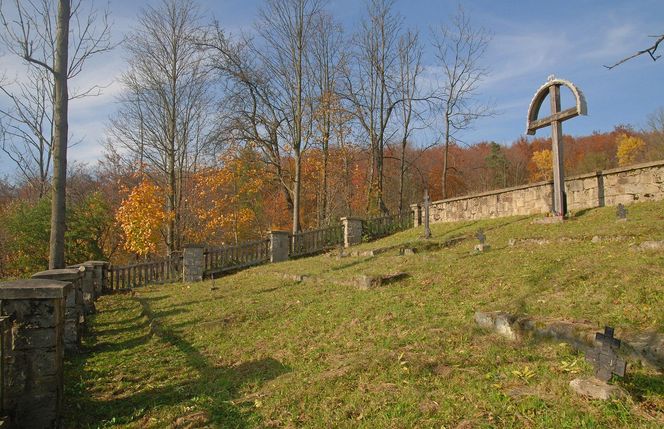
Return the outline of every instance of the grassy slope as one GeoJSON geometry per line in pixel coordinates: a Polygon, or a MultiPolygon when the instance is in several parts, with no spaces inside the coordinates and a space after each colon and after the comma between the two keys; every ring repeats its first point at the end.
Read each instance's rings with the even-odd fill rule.
{"type": "Polygon", "coordinates": [[[449,249],[426,251],[415,229],[361,247],[376,248],[412,241],[423,250],[413,256],[399,256],[397,249],[374,257],[316,257],[258,267],[219,279],[195,284],[177,284],[145,288],[131,294],[102,297],[85,341],[85,352],[66,365],[67,425],[73,427],[162,427],[174,423],[178,427],[360,427],[659,427],[664,421],[664,382],[661,376],[643,367],[630,366],[629,377],[619,383],[633,394],[633,400],[606,403],[578,398],[568,391],[568,382],[579,374],[590,375],[593,370],[565,344],[544,343],[511,344],[475,327],[472,317],[475,310],[500,310],[563,318],[584,319],[622,329],[664,329],[664,253],[629,251],[629,245],[647,240],[664,240],[664,202],[630,205],[628,223],[615,223],[615,208],[590,210],[561,225],[533,225],[528,217],[433,225],[434,243],[458,236],[470,237],[449,249]],[[361,291],[344,282],[361,273],[383,274],[397,271],[408,272],[410,277],[377,290],[361,291]],[[472,256],[474,231],[484,227],[492,251],[472,256]],[[507,246],[508,238],[548,238],[552,243],[507,246]],[[283,279],[283,273],[315,275],[317,283],[296,283],[283,279]],[[589,242],[593,236],[630,236],[622,241],[589,242]]]}

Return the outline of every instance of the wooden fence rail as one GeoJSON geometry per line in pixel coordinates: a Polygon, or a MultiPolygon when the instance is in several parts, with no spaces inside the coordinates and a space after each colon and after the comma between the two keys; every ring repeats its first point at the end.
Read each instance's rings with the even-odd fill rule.
{"type": "Polygon", "coordinates": [[[179,255],[175,255],[169,258],[121,266],[115,266],[111,265],[109,269],[109,284],[111,290],[119,290],[128,289],[158,283],[175,282],[181,279],[182,271],[182,257],[179,255]]]}
{"type": "Polygon", "coordinates": [[[372,218],[363,221],[363,241],[369,241],[389,235],[412,227],[413,225],[413,219],[412,212],[410,210],[392,215],[372,218]]]}
{"type": "Polygon", "coordinates": [[[344,244],[344,233],[342,224],[329,227],[306,231],[290,235],[290,244],[289,257],[297,257],[314,254],[344,244]]]}
{"type": "Polygon", "coordinates": [[[270,260],[270,239],[262,239],[243,243],[237,245],[206,249],[205,254],[205,267],[204,271],[206,276],[264,263],[270,260]]]}

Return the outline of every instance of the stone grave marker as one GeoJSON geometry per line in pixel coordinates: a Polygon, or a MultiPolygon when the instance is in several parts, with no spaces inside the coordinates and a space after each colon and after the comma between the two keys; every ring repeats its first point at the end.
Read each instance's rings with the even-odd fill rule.
{"type": "Polygon", "coordinates": [[[620,221],[626,221],[628,212],[625,206],[621,203],[619,203],[617,207],[616,212],[617,220],[620,221]]]}
{"type": "Polygon", "coordinates": [[[479,242],[474,248],[475,253],[476,252],[482,252],[486,251],[490,249],[490,247],[486,242],[486,237],[484,233],[483,229],[479,228],[476,233],[475,236],[479,242]]]}
{"type": "Polygon", "coordinates": [[[553,213],[555,217],[562,218],[567,214],[566,196],[564,186],[562,127],[562,122],[580,115],[587,115],[587,106],[585,98],[580,90],[570,81],[558,79],[551,75],[545,84],[538,89],[529,107],[527,121],[527,135],[535,135],[536,130],[551,125],[552,150],[553,154],[553,179],[554,183],[553,200],[553,213]],[[571,90],[576,102],[574,107],[561,110],[561,103],[560,90],[561,86],[565,86],[571,90]],[[551,109],[550,115],[542,119],[538,119],[540,109],[547,95],[549,96],[551,109]]]}
{"type": "Polygon", "coordinates": [[[424,239],[431,239],[431,234],[429,217],[430,209],[430,198],[428,193],[428,189],[425,189],[424,194],[424,239]]]}
{"type": "Polygon", "coordinates": [[[607,382],[610,380],[613,374],[624,377],[626,369],[626,362],[618,356],[617,351],[620,347],[621,341],[614,337],[614,328],[606,326],[603,333],[597,333],[596,338],[602,345],[598,348],[590,350],[586,355],[586,360],[592,363],[595,369],[595,376],[600,380],[607,382]]]}
{"type": "Polygon", "coordinates": [[[586,360],[592,363],[595,369],[595,377],[587,379],[579,378],[575,379],[570,382],[570,388],[579,395],[591,397],[597,399],[606,400],[620,398],[629,396],[624,390],[617,386],[607,384],[614,374],[624,378],[626,370],[626,362],[617,353],[620,347],[621,341],[614,337],[614,328],[606,326],[603,333],[596,333],[595,340],[601,343],[600,347],[592,349],[586,353],[586,360]]]}

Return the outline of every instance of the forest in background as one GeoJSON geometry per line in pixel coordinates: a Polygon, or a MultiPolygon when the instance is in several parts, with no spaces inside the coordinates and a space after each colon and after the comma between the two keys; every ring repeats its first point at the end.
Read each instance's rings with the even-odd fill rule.
{"type": "MultiPolygon", "coordinates": [[[[70,173],[67,249],[68,264],[97,258],[123,263],[166,255],[165,226],[168,216],[164,194],[155,182],[137,166],[107,154],[96,166],[75,166],[70,173]]],[[[208,166],[188,175],[184,186],[183,235],[187,242],[201,242],[213,246],[231,244],[264,236],[272,229],[289,230],[292,221],[283,193],[256,151],[247,148],[220,159],[219,166],[208,166]]],[[[551,142],[549,138],[519,139],[508,147],[489,142],[451,147],[450,197],[458,196],[551,179],[551,142]]],[[[331,147],[327,197],[327,218],[323,209],[322,174],[322,157],[319,150],[310,149],[303,163],[303,230],[336,223],[346,215],[366,216],[368,192],[367,149],[354,146],[348,150],[331,147]]],[[[47,264],[50,204],[47,197],[39,198],[37,189],[29,183],[11,184],[4,179],[0,184],[0,276],[20,276],[43,268],[47,264]]],[[[612,131],[579,137],[564,136],[565,169],[568,176],[601,170],[664,158],[664,131],[637,132],[624,125],[612,131]]],[[[425,149],[412,149],[407,152],[409,168],[405,179],[402,208],[407,209],[409,204],[422,201],[424,189],[428,188],[433,200],[441,199],[442,146],[425,149]]],[[[389,147],[386,152],[385,175],[386,204],[392,214],[399,211],[399,159],[389,147]]]]}
{"type": "MultiPolygon", "coordinates": [[[[485,29],[474,27],[462,8],[431,31],[434,42],[425,47],[416,28],[406,28],[392,0],[368,0],[360,28],[344,29],[321,0],[266,0],[258,10],[254,32],[229,35],[217,22],[207,20],[193,0],[164,0],[142,10],[135,27],[118,48],[110,42],[109,13],[80,0],[72,2],[68,80],[80,73],[87,59],[114,48],[123,50],[127,61],[116,111],[108,120],[102,158],[94,165],[69,165],[66,169],[66,198],[65,263],[96,259],[122,263],[176,254],[184,244],[194,242],[217,246],[265,236],[272,228],[299,231],[337,223],[342,216],[372,217],[407,210],[410,204],[421,201],[425,188],[434,200],[551,179],[551,140],[520,138],[507,147],[493,142],[461,143],[464,133],[480,118],[497,113],[481,101],[480,84],[492,71],[481,61],[492,36],[485,29]],[[425,50],[435,59],[435,69],[425,70],[421,60],[425,50]]],[[[2,4],[2,45],[26,61],[47,67],[32,67],[22,82],[0,81],[5,104],[0,110],[1,149],[16,165],[16,176],[0,180],[0,277],[20,276],[48,267],[52,208],[51,182],[55,163],[55,85],[51,65],[55,57],[55,13],[50,2],[2,4]],[[5,18],[17,13],[16,7],[26,21],[5,18]],[[25,28],[42,28],[35,35],[25,28]]],[[[664,158],[664,108],[651,115],[647,129],[638,130],[619,124],[613,131],[563,139],[567,176],[664,158]]],[[[96,95],[101,89],[96,86],[70,93],[69,100],[96,95]]]]}

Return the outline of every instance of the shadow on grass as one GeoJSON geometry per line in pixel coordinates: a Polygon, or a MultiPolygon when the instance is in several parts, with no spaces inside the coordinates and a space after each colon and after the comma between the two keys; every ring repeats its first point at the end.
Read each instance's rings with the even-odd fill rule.
{"type": "MultiPolygon", "coordinates": [[[[73,379],[66,383],[66,402],[65,421],[66,427],[104,427],[108,425],[136,424],[142,427],[149,423],[146,414],[157,409],[170,408],[167,413],[185,419],[180,404],[191,407],[194,398],[206,398],[195,402],[197,412],[203,412],[205,423],[214,427],[232,427],[241,428],[255,425],[257,416],[251,416],[251,407],[243,408],[233,400],[237,398],[240,388],[247,384],[259,384],[291,371],[289,367],[270,357],[245,362],[229,367],[216,366],[197,348],[176,332],[160,323],[158,318],[169,312],[153,312],[147,299],[137,297],[131,298],[140,304],[150,327],[149,333],[122,342],[97,344],[68,363],[70,373],[89,375],[94,373],[85,369],[86,361],[102,351],[116,353],[146,344],[153,336],[158,338],[172,348],[175,353],[184,357],[187,367],[194,370],[196,376],[167,386],[147,387],[138,392],[123,396],[121,391],[107,394],[108,399],[99,397],[99,392],[89,380],[82,379],[77,384],[73,379]],[[253,421],[250,426],[248,417],[253,421]]],[[[146,327],[145,322],[133,325],[137,333],[144,332],[146,327]]]]}

